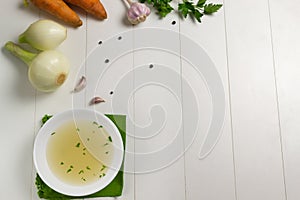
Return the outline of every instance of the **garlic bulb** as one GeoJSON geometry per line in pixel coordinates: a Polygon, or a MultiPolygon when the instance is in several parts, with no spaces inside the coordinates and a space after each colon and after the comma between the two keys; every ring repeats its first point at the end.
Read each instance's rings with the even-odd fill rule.
{"type": "Polygon", "coordinates": [[[45,92],[50,92],[55,90],[63,84],[67,78],[69,71],[70,65],[68,59],[61,53],[57,51],[53,50],[47,50],[42,52],[38,54],[27,51],[12,42],[7,42],[5,45],[5,49],[6,49],[26,63],[29,67],[28,72],[28,77],[31,84],[38,90],[45,92]]]}
{"type": "Polygon", "coordinates": [[[137,24],[146,20],[147,16],[149,16],[151,12],[149,6],[148,8],[145,4],[136,2],[132,2],[131,0],[127,0],[130,6],[127,12],[127,17],[131,24],[137,24]]]}
{"type": "Polygon", "coordinates": [[[51,20],[38,20],[30,25],[25,32],[20,35],[19,38],[19,42],[22,43],[27,43],[31,45],[33,47],[40,50],[48,50],[56,48],[58,46],[66,39],[67,35],[67,29],[61,25],[51,20]]]}

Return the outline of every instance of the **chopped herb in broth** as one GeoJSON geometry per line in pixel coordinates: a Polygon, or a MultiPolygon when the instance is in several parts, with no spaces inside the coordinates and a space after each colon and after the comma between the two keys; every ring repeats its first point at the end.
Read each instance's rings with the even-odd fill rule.
{"type": "Polygon", "coordinates": [[[101,172],[105,170],[106,168],[105,164],[104,166],[103,164],[102,167],[100,170],[101,172]]]}
{"type": "Polygon", "coordinates": [[[50,137],[47,146],[47,160],[50,168],[58,178],[67,183],[74,185],[82,185],[91,183],[100,179],[98,178],[104,177],[107,170],[106,166],[110,164],[112,160],[113,150],[112,140],[104,128],[98,129],[98,122],[84,121],[76,121],[76,126],[73,120],[64,124],[55,131],[55,137],[50,137]],[[93,152],[102,152],[95,156],[89,152],[91,148],[93,152]],[[89,144],[86,147],[85,144],[89,144]]]}

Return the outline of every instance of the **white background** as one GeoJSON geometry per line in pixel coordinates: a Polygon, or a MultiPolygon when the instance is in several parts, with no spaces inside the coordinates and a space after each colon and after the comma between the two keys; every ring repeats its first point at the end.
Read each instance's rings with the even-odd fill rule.
{"type": "MultiPolygon", "coordinates": [[[[213,1],[224,5],[221,10],[211,17],[203,17],[203,24],[194,23],[191,19],[183,20],[173,13],[161,20],[153,12],[146,22],[134,27],[126,24],[124,19],[126,8],[121,0],[102,0],[107,10],[109,18],[101,23],[77,9],[84,25],[76,29],[68,27],[68,39],[58,48],[70,58],[72,67],[68,81],[57,92],[46,94],[35,91],[31,86],[27,78],[27,67],[3,49],[0,55],[1,62],[0,85],[1,135],[0,146],[2,158],[0,168],[0,199],[22,200],[37,199],[36,190],[34,184],[35,174],[32,158],[33,142],[40,125],[40,120],[44,114],[54,114],[73,107],[73,97],[70,93],[77,79],[77,73],[85,61],[88,55],[100,40],[104,41],[123,32],[143,27],[154,27],[173,30],[189,37],[201,46],[211,58],[223,81],[226,97],[226,114],[223,132],[219,141],[212,153],[204,159],[198,159],[200,140],[196,140],[186,154],[170,166],[156,172],[144,174],[125,174],[125,185],[122,200],[185,200],[298,200],[300,196],[300,117],[300,61],[299,34],[300,2],[296,0],[255,0],[247,1],[235,0],[213,1]],[[176,25],[170,24],[175,20],[176,25]]],[[[0,23],[1,27],[0,39],[2,47],[8,40],[17,41],[18,35],[39,18],[53,18],[31,6],[24,9],[21,0],[0,1],[1,15],[0,23]]],[[[160,98],[163,92],[151,88],[146,92],[137,93],[129,103],[127,109],[121,107],[118,111],[131,116],[137,123],[146,124],[148,119],[143,110],[143,104],[160,98]]],[[[128,67],[133,67],[149,62],[137,53],[132,61],[129,57],[125,58],[111,74],[111,84],[102,84],[98,92],[112,90],[114,81],[122,70],[121,63],[128,67]]],[[[127,145],[128,150],[142,151],[152,146],[143,145],[129,137],[127,145]]],[[[194,87],[199,86],[192,73],[180,67],[175,58],[173,68],[195,82],[194,87]]],[[[91,94],[87,90],[84,96],[76,98],[75,106],[86,107],[91,94]]],[[[104,113],[113,112],[108,104],[101,104],[95,108],[104,113]]],[[[137,160],[132,159],[128,156],[124,163],[129,168],[139,164],[137,160]]],[[[135,126],[128,126],[128,132],[135,133],[135,126]]],[[[109,93],[102,93],[103,97],[109,101],[109,93]]],[[[183,130],[179,135],[186,135],[183,130]]],[[[167,141],[168,136],[161,136],[167,141]]],[[[203,111],[202,115],[210,114],[203,111]]],[[[184,103],[184,92],[182,98],[184,103]]]]}

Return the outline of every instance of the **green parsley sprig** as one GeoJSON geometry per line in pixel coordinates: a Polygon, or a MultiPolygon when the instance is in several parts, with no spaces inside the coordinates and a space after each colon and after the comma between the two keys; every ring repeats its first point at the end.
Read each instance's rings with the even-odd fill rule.
{"type": "Polygon", "coordinates": [[[178,10],[185,19],[188,15],[189,15],[194,18],[200,23],[201,23],[201,17],[204,15],[210,15],[218,11],[222,6],[221,4],[214,4],[210,3],[208,4],[207,5],[206,0],[200,0],[195,4],[192,2],[187,0],[183,0],[183,2],[178,4],[178,10]]]}
{"type": "MultiPolygon", "coordinates": [[[[195,19],[200,23],[201,23],[201,18],[205,15],[210,15],[218,11],[222,6],[222,4],[217,4],[209,3],[205,2],[208,0],[198,0],[197,4],[192,1],[187,0],[183,0],[182,3],[178,3],[178,12],[183,18],[187,18],[188,15],[195,19]]],[[[141,3],[146,3],[150,5],[154,8],[156,9],[156,13],[162,18],[166,16],[173,11],[174,11],[174,8],[169,4],[173,1],[171,0],[140,0],[141,3]]]]}
{"type": "Polygon", "coordinates": [[[174,10],[174,9],[170,4],[172,0],[140,0],[141,3],[146,3],[152,6],[157,10],[157,14],[161,17],[163,18],[164,17],[168,14],[174,10]]]}

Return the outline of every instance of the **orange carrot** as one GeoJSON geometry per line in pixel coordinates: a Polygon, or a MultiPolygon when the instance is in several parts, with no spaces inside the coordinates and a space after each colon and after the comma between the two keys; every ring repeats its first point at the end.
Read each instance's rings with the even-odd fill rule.
{"type": "Polygon", "coordinates": [[[56,17],[73,26],[77,27],[82,25],[82,22],[78,15],[62,0],[31,0],[31,1],[34,5],[40,9],[49,13],[56,17]]]}
{"type": "Polygon", "coordinates": [[[107,14],[105,9],[100,0],[63,0],[68,3],[79,7],[83,9],[87,12],[91,14],[93,16],[99,19],[105,19],[107,18],[107,14]]]}

